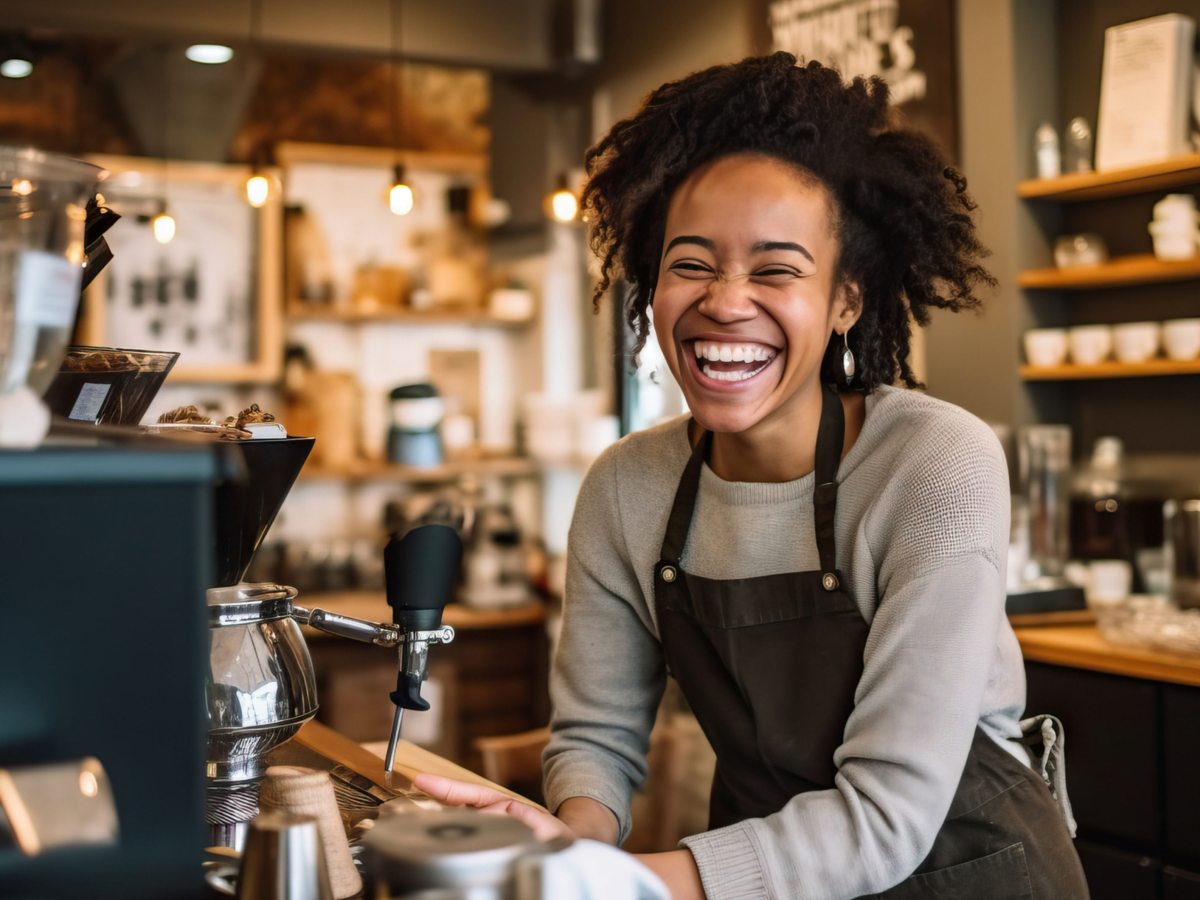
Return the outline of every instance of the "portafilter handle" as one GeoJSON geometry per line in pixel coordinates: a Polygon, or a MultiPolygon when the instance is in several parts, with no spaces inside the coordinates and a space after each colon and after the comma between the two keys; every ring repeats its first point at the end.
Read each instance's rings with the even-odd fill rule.
{"type": "Polygon", "coordinates": [[[405,638],[404,632],[395,626],[382,623],[376,623],[327,611],[319,608],[309,609],[293,604],[291,608],[293,618],[301,623],[332,635],[391,648],[399,645],[405,638]]]}
{"type": "Polygon", "coordinates": [[[393,535],[385,549],[385,577],[388,602],[393,611],[393,623],[404,633],[396,689],[388,696],[397,706],[385,761],[386,772],[392,770],[404,709],[427,710],[430,704],[421,696],[421,686],[426,677],[429,645],[453,641],[454,630],[441,622],[444,607],[453,594],[463,551],[461,538],[454,528],[440,524],[426,524],[414,528],[401,537],[393,535]]]}

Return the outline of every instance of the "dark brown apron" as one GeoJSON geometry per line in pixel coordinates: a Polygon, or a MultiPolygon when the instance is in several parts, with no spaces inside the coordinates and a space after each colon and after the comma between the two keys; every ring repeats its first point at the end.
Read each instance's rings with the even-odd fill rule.
{"type": "MultiPolygon", "coordinates": [[[[844,424],[842,404],[833,388],[825,388],[815,458],[814,511],[820,570],[725,580],[707,579],[685,572],[680,563],[697,497],[701,471],[711,445],[711,434],[702,435],[680,480],[655,573],[655,596],[659,630],[669,672],[677,681],[717,757],[710,799],[710,829],[773,814],[800,792],[834,788],[834,755],[853,707],[868,630],[836,564],[834,524],[844,424]]],[[[880,895],[889,898],[1087,898],[1087,887],[1070,837],[1044,780],[977,729],[949,814],[925,860],[908,879],[880,895]]]]}

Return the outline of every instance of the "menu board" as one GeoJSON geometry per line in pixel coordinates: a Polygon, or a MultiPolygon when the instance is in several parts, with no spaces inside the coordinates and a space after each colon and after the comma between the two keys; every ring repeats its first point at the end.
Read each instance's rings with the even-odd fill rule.
{"type": "Polygon", "coordinates": [[[1189,133],[1195,23],[1190,17],[1179,14],[1168,14],[1106,28],[1096,146],[1096,169],[1101,171],[1158,161],[1191,151],[1189,133]]]}

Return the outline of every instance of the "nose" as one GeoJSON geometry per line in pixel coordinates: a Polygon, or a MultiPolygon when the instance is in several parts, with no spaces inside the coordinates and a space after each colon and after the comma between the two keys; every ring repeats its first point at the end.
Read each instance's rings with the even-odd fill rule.
{"type": "Polygon", "coordinates": [[[735,278],[716,277],[708,285],[706,291],[697,308],[700,313],[717,322],[724,323],[731,323],[753,318],[758,314],[758,307],[753,297],[753,288],[748,278],[735,278]]]}

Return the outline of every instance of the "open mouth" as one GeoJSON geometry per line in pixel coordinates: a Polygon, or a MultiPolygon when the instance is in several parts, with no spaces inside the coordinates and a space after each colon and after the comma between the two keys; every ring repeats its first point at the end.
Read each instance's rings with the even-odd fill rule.
{"type": "Polygon", "coordinates": [[[779,353],[775,348],[759,343],[694,340],[691,345],[698,370],[706,377],[719,382],[734,383],[746,381],[756,376],[768,367],[779,353]]]}

